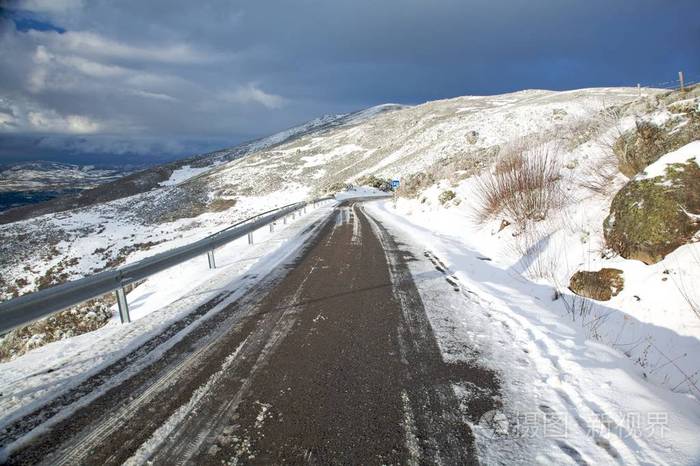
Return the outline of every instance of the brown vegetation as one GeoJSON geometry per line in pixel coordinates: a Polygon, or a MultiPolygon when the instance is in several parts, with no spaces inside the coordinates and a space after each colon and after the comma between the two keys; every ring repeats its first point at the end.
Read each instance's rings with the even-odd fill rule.
{"type": "Polygon", "coordinates": [[[11,331],[0,338],[0,363],[13,359],[33,349],[52,342],[93,331],[105,325],[110,319],[112,315],[110,307],[115,301],[111,293],[100,298],[92,300],[17,329],[11,331]]]}
{"type": "Polygon", "coordinates": [[[545,219],[551,210],[562,206],[564,197],[561,187],[560,164],[557,155],[543,144],[532,150],[522,146],[517,146],[505,152],[495,165],[493,170],[477,178],[475,192],[478,198],[476,213],[479,222],[487,221],[499,215],[503,215],[509,220],[523,225],[530,221],[540,221],[545,219]]]}

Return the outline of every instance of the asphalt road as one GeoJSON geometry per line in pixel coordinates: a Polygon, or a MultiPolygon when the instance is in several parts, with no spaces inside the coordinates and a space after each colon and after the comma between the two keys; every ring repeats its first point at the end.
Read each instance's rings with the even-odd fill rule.
{"type": "MultiPolygon", "coordinates": [[[[491,394],[498,388],[494,374],[478,366],[444,363],[424,307],[406,263],[426,259],[412,257],[358,204],[341,205],[317,230],[317,234],[291,266],[261,279],[260,286],[201,324],[142,371],[124,376],[127,364],[111,369],[124,379],[14,452],[7,462],[18,464],[165,464],[478,464],[477,451],[469,423],[493,407],[491,394]],[[473,383],[475,395],[466,408],[454,397],[453,382],[473,383]]],[[[39,410],[17,426],[42,418],[39,410]]],[[[204,314],[224,296],[194,312],[204,314]]],[[[95,389],[97,382],[86,381],[82,391],[95,389]]]]}

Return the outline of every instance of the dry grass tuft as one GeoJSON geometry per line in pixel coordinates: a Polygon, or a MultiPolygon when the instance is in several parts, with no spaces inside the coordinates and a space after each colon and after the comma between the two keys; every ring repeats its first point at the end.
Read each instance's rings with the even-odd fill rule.
{"type": "Polygon", "coordinates": [[[501,215],[507,217],[510,221],[523,225],[544,220],[552,210],[562,207],[565,197],[561,185],[561,167],[557,151],[546,145],[539,145],[533,148],[521,145],[517,145],[505,151],[496,163],[493,170],[477,178],[475,191],[478,199],[476,210],[476,217],[479,222],[485,222],[501,215]]]}

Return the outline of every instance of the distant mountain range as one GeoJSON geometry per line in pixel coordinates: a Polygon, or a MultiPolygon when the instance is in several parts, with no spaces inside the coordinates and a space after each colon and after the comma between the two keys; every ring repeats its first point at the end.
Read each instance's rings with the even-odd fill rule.
{"type": "Polygon", "coordinates": [[[0,224],[8,223],[48,214],[55,213],[112,201],[150,191],[165,186],[172,186],[249,154],[258,152],[284,143],[288,143],[309,134],[319,134],[342,126],[355,124],[383,113],[401,109],[402,105],[386,104],[347,114],[326,115],[267,137],[242,144],[234,147],[197,155],[143,169],[127,169],[102,168],[44,161],[21,163],[0,167],[0,224]]]}
{"type": "Polygon", "coordinates": [[[42,161],[30,161],[0,167],[0,193],[23,191],[31,192],[36,191],[60,191],[65,189],[78,190],[90,188],[103,183],[115,180],[131,172],[127,169],[119,168],[110,169],[93,167],[89,165],[81,166],[72,164],[42,161]]]}

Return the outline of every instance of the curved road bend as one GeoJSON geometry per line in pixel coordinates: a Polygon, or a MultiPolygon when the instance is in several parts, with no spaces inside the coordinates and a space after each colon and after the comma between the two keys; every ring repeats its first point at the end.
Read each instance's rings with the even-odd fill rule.
{"type": "Polygon", "coordinates": [[[270,463],[321,464],[478,464],[473,435],[467,423],[492,408],[492,394],[498,390],[495,375],[479,367],[444,363],[421,301],[405,262],[416,259],[400,249],[391,236],[355,202],[338,207],[293,266],[261,288],[222,310],[220,316],[180,341],[155,362],[76,411],[71,417],[57,422],[7,458],[10,463],[79,464],[227,464],[270,463]],[[478,386],[474,393],[486,393],[461,407],[453,392],[452,382],[470,382],[478,386]]]}

